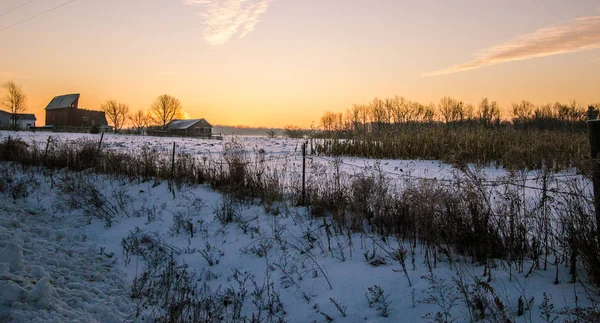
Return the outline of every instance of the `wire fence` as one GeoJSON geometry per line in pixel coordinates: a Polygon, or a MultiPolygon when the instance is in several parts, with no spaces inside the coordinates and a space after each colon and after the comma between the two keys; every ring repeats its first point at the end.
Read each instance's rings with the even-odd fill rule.
{"type": "MultiPolygon", "coordinates": [[[[290,181],[295,181],[304,174],[307,182],[324,182],[336,179],[342,183],[348,183],[357,178],[368,176],[383,176],[391,186],[404,187],[407,183],[424,182],[434,182],[459,187],[469,181],[490,189],[511,187],[534,192],[545,192],[549,194],[580,198],[589,203],[593,203],[591,179],[579,174],[571,173],[541,173],[530,174],[526,171],[489,178],[490,172],[485,168],[474,170],[476,177],[468,178],[458,169],[446,164],[418,165],[419,161],[378,160],[364,158],[323,156],[314,154],[303,156],[300,147],[300,141],[296,141],[292,151],[266,151],[262,148],[248,149],[245,145],[233,150],[217,149],[209,151],[194,147],[189,147],[189,142],[175,142],[175,158],[185,155],[191,156],[200,164],[210,164],[222,167],[238,164],[247,167],[264,168],[264,173],[277,174],[284,182],[285,188],[290,181]],[[578,193],[568,189],[568,185],[578,184],[578,193]],[[360,160],[364,165],[352,164],[353,160],[360,160]],[[306,169],[302,172],[303,157],[306,163],[306,169]],[[545,188],[539,181],[546,181],[545,188]],[[437,168],[432,171],[428,167],[437,168]]],[[[174,152],[164,141],[152,144],[144,143],[133,149],[121,143],[104,143],[102,149],[135,153],[145,150],[154,150],[169,155],[174,152]]],[[[67,143],[77,144],[77,140],[62,139],[50,136],[45,141],[32,141],[31,145],[46,146],[67,143]]],[[[431,161],[420,161],[426,163],[431,161]]]]}

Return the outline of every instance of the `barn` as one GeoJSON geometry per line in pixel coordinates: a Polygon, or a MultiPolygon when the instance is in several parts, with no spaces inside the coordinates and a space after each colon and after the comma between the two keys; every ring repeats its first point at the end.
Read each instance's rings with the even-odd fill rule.
{"type": "Polygon", "coordinates": [[[26,130],[31,128],[35,128],[37,119],[36,118],[34,114],[19,114],[18,118],[17,119],[17,128],[19,129],[26,130]]]}
{"type": "Polygon", "coordinates": [[[85,109],[80,109],[78,105],[80,94],[66,94],[68,95],[55,96],[50,102],[45,109],[46,113],[46,126],[51,126],[56,129],[59,128],[67,128],[71,127],[76,128],[86,128],[95,126],[102,127],[107,127],[108,123],[106,119],[105,112],[85,109]]]}
{"type": "Polygon", "coordinates": [[[205,137],[212,137],[212,125],[202,118],[203,119],[177,120],[173,120],[167,124],[166,129],[171,135],[176,136],[205,137]]]}
{"type": "Polygon", "coordinates": [[[0,110],[0,129],[7,129],[11,127],[11,122],[12,114],[8,112],[0,110]]]}
{"type": "MultiPolygon", "coordinates": [[[[27,130],[25,129],[34,128],[37,120],[34,114],[17,114],[17,120],[16,124],[18,129],[27,130]]],[[[12,127],[12,123],[13,115],[9,112],[0,110],[0,129],[7,129],[12,127]]]]}
{"type": "Polygon", "coordinates": [[[212,138],[212,125],[204,119],[197,119],[181,120],[177,119],[172,121],[168,123],[164,129],[156,127],[147,129],[147,134],[153,136],[166,136],[189,137],[193,137],[212,138]]]}

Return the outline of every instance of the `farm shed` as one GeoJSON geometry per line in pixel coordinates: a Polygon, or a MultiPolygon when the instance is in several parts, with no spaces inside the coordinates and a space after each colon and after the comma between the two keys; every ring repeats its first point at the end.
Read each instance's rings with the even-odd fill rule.
{"type": "Polygon", "coordinates": [[[104,111],[81,109],[77,106],[81,94],[69,94],[54,97],[50,102],[45,109],[46,113],[46,126],[53,126],[54,128],[63,127],[87,127],[98,126],[100,127],[108,125],[104,111]]]}
{"type": "Polygon", "coordinates": [[[174,120],[167,124],[166,129],[169,135],[176,136],[201,137],[212,137],[212,125],[202,118],[203,119],[178,120],[174,120]]]}
{"type": "MultiPolygon", "coordinates": [[[[34,128],[37,120],[34,114],[18,114],[17,117],[16,125],[18,129],[26,130],[30,128],[34,128]]],[[[12,124],[13,115],[9,112],[0,110],[0,128],[4,129],[11,128],[12,124]]]]}

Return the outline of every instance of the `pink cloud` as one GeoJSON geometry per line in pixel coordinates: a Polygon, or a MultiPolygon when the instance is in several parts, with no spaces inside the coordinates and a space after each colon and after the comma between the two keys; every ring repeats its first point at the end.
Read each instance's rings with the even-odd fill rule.
{"type": "Polygon", "coordinates": [[[205,42],[212,46],[220,46],[226,44],[232,37],[237,36],[243,38],[255,29],[256,25],[260,22],[260,18],[267,10],[272,0],[184,0],[184,4],[192,6],[201,6],[206,9],[202,14],[206,28],[203,37],[205,42]]]}
{"type": "Polygon", "coordinates": [[[539,29],[533,33],[522,35],[506,43],[491,47],[476,53],[477,58],[468,62],[448,67],[444,69],[422,74],[425,76],[432,76],[443,75],[466,71],[507,62],[516,61],[593,49],[600,48],[600,16],[589,16],[575,19],[565,23],[545,28],[539,29]]]}

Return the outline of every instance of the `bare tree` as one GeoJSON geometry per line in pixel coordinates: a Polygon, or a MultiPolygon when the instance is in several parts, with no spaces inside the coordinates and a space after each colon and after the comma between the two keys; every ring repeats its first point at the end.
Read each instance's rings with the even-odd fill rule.
{"type": "Polygon", "coordinates": [[[423,121],[426,122],[433,122],[436,118],[436,112],[435,105],[434,103],[430,103],[429,105],[424,107],[423,117],[423,121]]]}
{"type": "Polygon", "coordinates": [[[455,106],[457,105],[457,101],[454,99],[450,97],[443,97],[440,101],[439,106],[439,110],[444,122],[447,124],[453,121],[455,121],[455,112],[456,114],[455,106]]]}
{"type": "Polygon", "coordinates": [[[167,124],[173,120],[183,118],[183,111],[182,106],[179,100],[172,96],[164,94],[160,96],[154,101],[150,107],[148,114],[150,120],[155,124],[162,126],[163,129],[165,129],[167,124]]]}
{"type": "Polygon", "coordinates": [[[467,103],[469,104],[464,105],[463,111],[465,119],[468,121],[472,121],[475,117],[475,108],[473,104],[467,103]]]}
{"type": "Polygon", "coordinates": [[[321,124],[325,132],[329,132],[333,130],[336,120],[336,116],[333,112],[327,111],[321,118],[321,124]]]}
{"type": "Polygon", "coordinates": [[[459,121],[463,122],[465,114],[464,111],[464,103],[450,97],[443,97],[440,101],[439,106],[439,110],[444,122],[447,124],[453,122],[459,121]]]}
{"type": "Polygon", "coordinates": [[[3,103],[4,106],[7,107],[12,115],[11,118],[11,127],[16,128],[19,119],[19,115],[26,110],[26,105],[27,97],[24,93],[21,87],[17,85],[12,81],[9,81],[4,84],[4,88],[6,89],[7,93],[4,98],[3,103]]]}
{"type": "Polygon", "coordinates": [[[500,122],[500,110],[498,105],[495,101],[489,102],[487,98],[483,98],[479,106],[479,118],[482,124],[486,127],[490,127],[494,125],[498,125],[500,122]]]}
{"type": "Polygon", "coordinates": [[[534,104],[526,100],[522,100],[521,103],[512,103],[513,113],[513,122],[526,122],[530,120],[533,116],[536,108],[534,104]]]}
{"type": "Polygon", "coordinates": [[[373,125],[375,126],[377,131],[381,131],[383,127],[384,122],[386,119],[387,114],[384,105],[384,101],[378,98],[375,98],[370,105],[370,111],[372,118],[373,125]]]}
{"type": "Polygon", "coordinates": [[[114,132],[116,133],[120,131],[125,123],[129,110],[129,106],[126,104],[117,102],[116,100],[109,100],[102,104],[101,105],[101,110],[104,111],[107,117],[114,127],[114,132]]]}
{"type": "Polygon", "coordinates": [[[139,110],[134,114],[130,116],[129,115],[129,119],[135,132],[139,134],[149,125],[149,119],[148,115],[145,111],[141,110],[139,110]]]}

